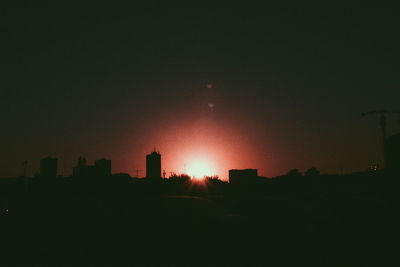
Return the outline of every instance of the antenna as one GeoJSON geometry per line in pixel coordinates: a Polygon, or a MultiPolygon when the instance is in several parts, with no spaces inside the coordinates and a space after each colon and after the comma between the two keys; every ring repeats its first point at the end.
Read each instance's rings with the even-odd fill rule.
{"type": "Polygon", "coordinates": [[[387,121],[386,115],[389,114],[393,113],[400,114],[400,110],[373,110],[375,111],[364,112],[360,115],[364,116],[378,114],[380,118],[379,122],[382,134],[383,159],[385,169],[387,166],[387,129],[386,125],[387,125],[386,121],[387,121]]]}
{"type": "Polygon", "coordinates": [[[28,162],[27,160],[26,160],[21,163],[21,164],[23,172],[23,177],[26,177],[28,162]]]}
{"type": "Polygon", "coordinates": [[[136,178],[139,178],[139,173],[143,170],[137,169],[134,170],[136,174],[136,178]]]}

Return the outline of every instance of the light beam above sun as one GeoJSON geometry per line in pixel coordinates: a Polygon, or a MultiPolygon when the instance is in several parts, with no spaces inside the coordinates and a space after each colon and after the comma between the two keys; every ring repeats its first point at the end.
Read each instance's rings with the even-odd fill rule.
{"type": "Polygon", "coordinates": [[[206,176],[211,176],[215,175],[215,171],[211,164],[207,159],[199,158],[194,158],[194,159],[188,162],[186,166],[186,170],[187,174],[195,178],[201,179],[202,178],[206,176]]]}

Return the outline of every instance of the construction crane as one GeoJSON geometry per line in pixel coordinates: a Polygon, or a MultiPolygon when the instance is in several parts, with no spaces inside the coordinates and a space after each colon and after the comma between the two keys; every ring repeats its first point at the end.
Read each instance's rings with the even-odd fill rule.
{"type": "Polygon", "coordinates": [[[373,115],[378,114],[380,117],[380,125],[382,133],[383,156],[384,162],[384,167],[386,167],[387,159],[386,145],[387,135],[387,131],[386,124],[387,126],[386,120],[387,122],[386,114],[392,114],[392,113],[396,114],[400,114],[400,110],[373,110],[375,111],[364,112],[361,114],[362,116],[373,115]]]}

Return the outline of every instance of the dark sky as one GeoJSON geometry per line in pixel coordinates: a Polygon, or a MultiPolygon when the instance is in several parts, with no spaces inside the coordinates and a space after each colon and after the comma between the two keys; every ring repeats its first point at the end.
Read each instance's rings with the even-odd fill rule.
{"type": "MultiPolygon", "coordinates": [[[[144,170],[144,156],[156,146],[163,156],[163,170],[178,172],[197,157],[210,162],[216,173],[225,179],[229,168],[258,168],[261,175],[275,176],[296,168],[303,170],[315,166],[325,172],[364,170],[369,164],[382,162],[378,117],[361,117],[360,112],[384,108],[399,108],[400,92],[398,15],[393,7],[382,8],[359,6],[326,6],[267,7],[247,8],[239,6],[220,8],[211,6],[200,8],[158,8],[144,9],[128,7],[96,6],[3,7],[0,12],[1,46],[0,113],[1,176],[21,175],[20,161],[29,160],[29,174],[37,171],[40,158],[51,155],[59,158],[61,174],[69,175],[78,156],[85,156],[89,162],[102,157],[113,159],[113,171],[134,174],[134,169],[144,170]]],[[[400,132],[399,116],[391,116],[388,121],[390,133],[400,132]]]]}

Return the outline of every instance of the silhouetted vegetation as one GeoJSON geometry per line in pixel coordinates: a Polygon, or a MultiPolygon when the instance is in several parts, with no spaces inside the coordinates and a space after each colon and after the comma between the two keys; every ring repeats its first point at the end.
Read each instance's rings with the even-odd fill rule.
{"type": "Polygon", "coordinates": [[[190,179],[188,175],[174,175],[169,179],[135,179],[126,174],[90,177],[59,177],[52,179],[21,177],[0,180],[1,206],[1,220],[5,231],[2,239],[5,246],[4,260],[32,263],[53,262],[73,262],[84,259],[94,262],[125,262],[145,264],[201,265],[207,263],[244,265],[253,263],[262,264],[294,264],[302,262],[323,266],[338,266],[345,261],[350,265],[379,263],[381,255],[387,252],[383,241],[395,229],[391,219],[394,215],[398,201],[397,187],[398,173],[390,173],[382,170],[344,175],[321,175],[317,169],[311,168],[302,175],[298,170],[292,170],[286,175],[271,179],[261,177],[244,187],[233,186],[214,177],[208,177],[202,181],[190,179]]]}

